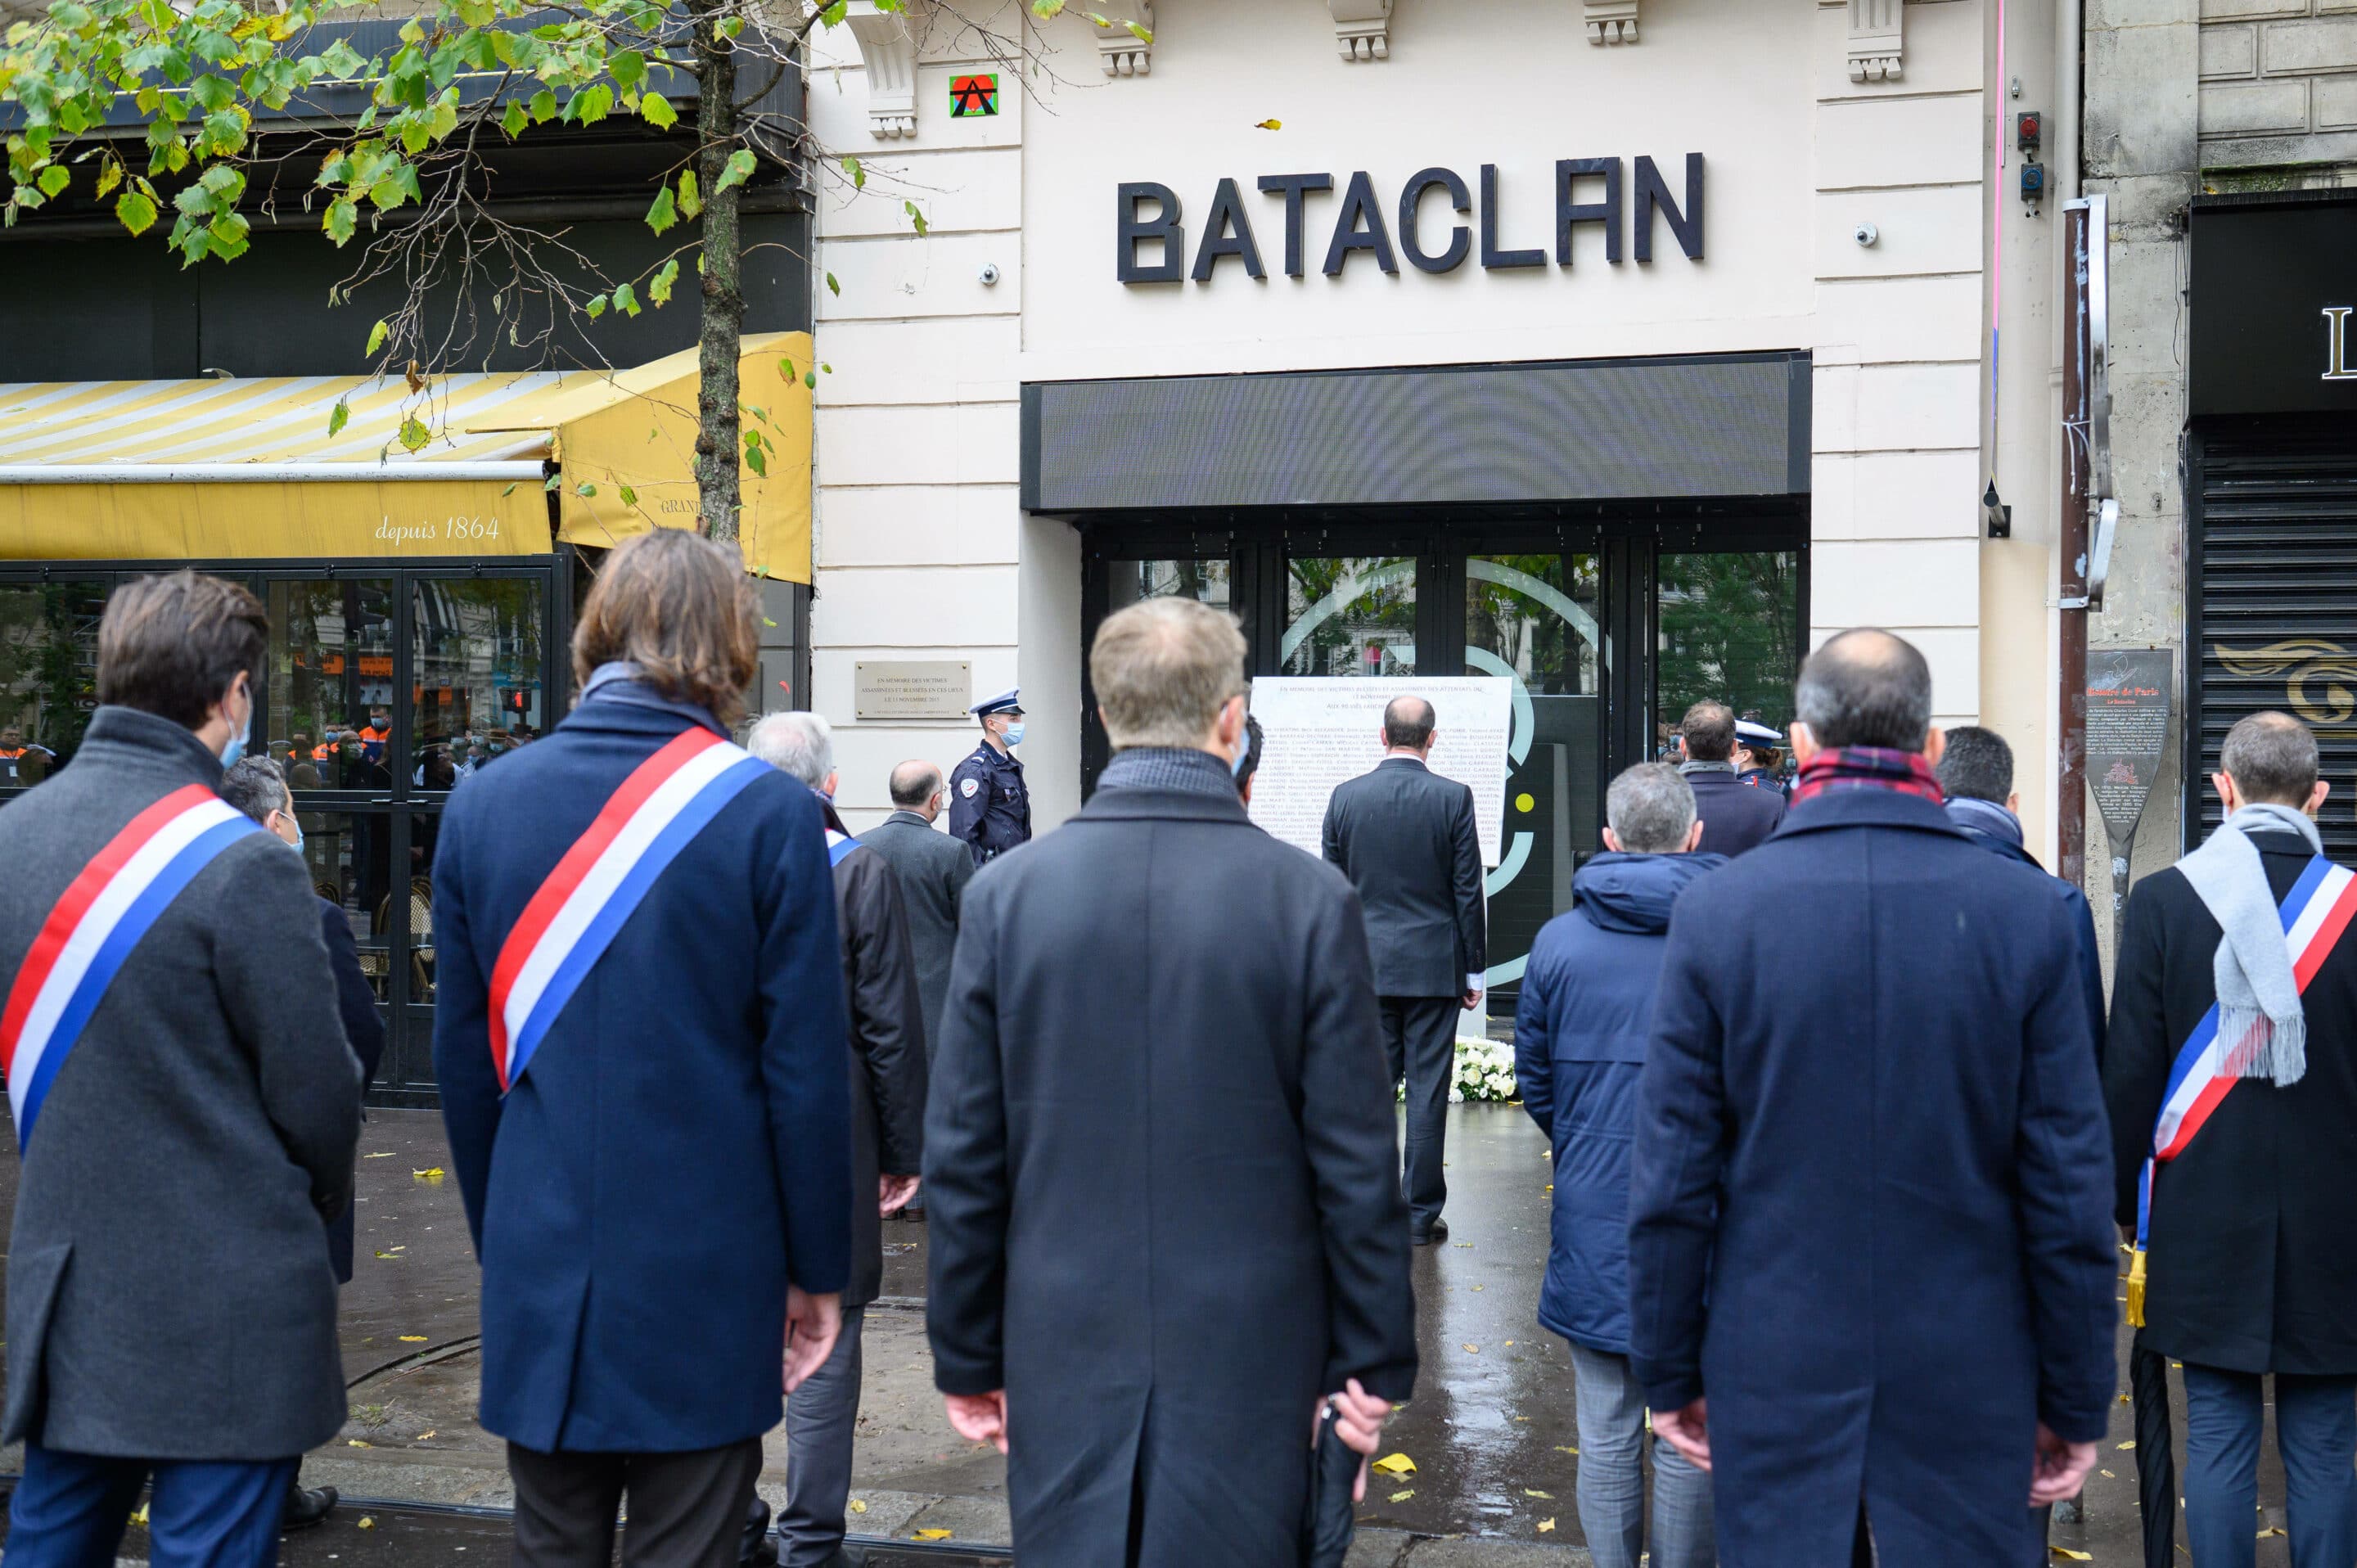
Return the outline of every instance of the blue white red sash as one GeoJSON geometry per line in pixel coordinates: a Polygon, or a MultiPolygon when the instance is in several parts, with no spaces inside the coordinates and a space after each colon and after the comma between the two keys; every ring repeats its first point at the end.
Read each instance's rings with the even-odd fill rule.
{"type": "MultiPolygon", "coordinates": [[[[2181,1155],[2241,1078],[2241,1069],[2261,1040],[2256,1032],[2240,1041],[2223,1041],[2219,1035],[2219,1010],[2214,1002],[2180,1049],[2173,1064],[2139,1187],[2136,1251],[2146,1249],[2153,1184],[2158,1165],[2181,1155]]],[[[2311,859],[2278,909],[2298,986],[2304,993],[2357,911],[2357,875],[2319,856],[2311,859]]]]}
{"type": "Polygon", "coordinates": [[[839,865],[851,852],[860,846],[856,837],[829,828],[825,834],[831,867],[839,865]]]}
{"type": "Polygon", "coordinates": [[[5,1070],[20,1146],[27,1144],[48,1090],[109,986],[144,935],[199,872],[238,838],[264,830],[205,786],[192,783],[165,797],[135,817],[77,875],[43,922],[10,989],[0,1020],[0,1070],[5,1070]]]}
{"type": "Polygon", "coordinates": [[[540,1041],[661,874],[720,810],[769,766],[700,725],[682,733],[633,770],[538,888],[502,945],[492,973],[489,1011],[490,1043],[502,1093],[521,1079],[540,1041]]]}

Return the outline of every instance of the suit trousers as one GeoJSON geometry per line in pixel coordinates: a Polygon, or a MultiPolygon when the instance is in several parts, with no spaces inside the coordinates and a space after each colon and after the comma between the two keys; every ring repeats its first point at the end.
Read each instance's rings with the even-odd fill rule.
{"type": "Polygon", "coordinates": [[[1460,998],[1383,996],[1378,999],[1391,1081],[1396,1086],[1405,1079],[1405,1134],[1404,1158],[1404,1193],[1411,1213],[1411,1232],[1422,1236],[1441,1214],[1448,1195],[1444,1172],[1447,1109],[1453,1073],[1455,1027],[1460,1009],[1460,998]]]}
{"type": "Polygon", "coordinates": [[[152,1478],[147,1561],[156,1568],[272,1568],[279,1560],[280,1520],[298,1459],[258,1462],[149,1461],[75,1455],[27,1443],[23,1476],[10,1501],[11,1528],[5,1550],[10,1568],[112,1568],[141,1487],[152,1478]]]}
{"type": "Polygon", "coordinates": [[[785,1421],[789,1447],[786,1506],[779,1520],[782,1568],[818,1568],[833,1560],[845,1540],[855,1434],[862,1382],[861,1338],[865,1307],[845,1308],[839,1336],[826,1361],[788,1397],[785,1421]]]}
{"type": "MultiPolygon", "coordinates": [[[[2188,1435],[2182,1483],[2186,1528],[2193,1560],[2201,1568],[2250,1568],[2256,1561],[2255,1516],[2265,1394],[2261,1375],[2202,1366],[2184,1363],[2188,1435]]],[[[2292,1568],[2338,1568],[2357,1559],[2357,1378],[2275,1374],[2275,1421],[2277,1447],[2286,1480],[2286,1519],[2292,1568]]]]}
{"type": "Polygon", "coordinates": [[[507,1458],[516,1494],[512,1568],[610,1568],[619,1512],[626,1495],[630,1513],[622,1541],[622,1568],[736,1568],[745,1520],[762,1461],[761,1441],[757,1437],[717,1448],[673,1453],[541,1453],[510,1443],[507,1458]]]}

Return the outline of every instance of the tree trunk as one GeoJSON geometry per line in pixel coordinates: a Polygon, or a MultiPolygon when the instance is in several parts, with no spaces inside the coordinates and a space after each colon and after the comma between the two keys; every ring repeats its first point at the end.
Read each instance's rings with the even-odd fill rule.
{"type": "Polygon", "coordinates": [[[694,461],[702,530],[712,540],[735,542],[739,532],[739,357],[744,303],[741,280],[740,185],[723,188],[722,178],[729,156],[738,144],[735,59],[731,41],[716,35],[715,25],[728,9],[724,0],[700,0],[692,5],[694,56],[701,67],[696,168],[703,204],[698,425],[694,461]]]}

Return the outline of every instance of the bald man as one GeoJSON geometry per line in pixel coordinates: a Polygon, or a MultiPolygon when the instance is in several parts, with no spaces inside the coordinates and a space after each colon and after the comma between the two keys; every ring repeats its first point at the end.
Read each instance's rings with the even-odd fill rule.
{"type": "Polygon", "coordinates": [[[928,1060],[936,1047],[963,888],[975,869],[970,851],[934,825],[946,802],[942,771],[931,762],[909,759],[895,767],[888,784],[895,811],[885,822],[859,837],[888,863],[898,875],[905,904],[919,989],[928,1060]]]}

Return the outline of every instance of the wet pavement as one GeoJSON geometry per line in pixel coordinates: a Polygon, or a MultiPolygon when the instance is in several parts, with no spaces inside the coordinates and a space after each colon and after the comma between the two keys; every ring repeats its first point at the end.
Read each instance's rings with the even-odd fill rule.
{"type": "MultiPolygon", "coordinates": [[[[1567,1352],[1534,1318],[1546,1253],[1549,1171],[1545,1142],[1519,1107],[1464,1105],[1450,1108],[1448,1238],[1414,1255],[1422,1363],[1418,1397],[1394,1417],[1383,1452],[1408,1455],[1415,1472],[1370,1488],[1352,1568],[1573,1568],[1587,1562],[1574,1502],[1577,1461],[1567,1352]]],[[[305,1568],[506,1563],[508,1487],[500,1442],[477,1426],[476,1272],[455,1181],[436,1112],[376,1110],[363,1132],[358,1174],[357,1276],[343,1296],[341,1337],[352,1414],[336,1442],[307,1457],[304,1479],[371,1502],[341,1509],[326,1527],[287,1538],[286,1562],[305,1568]]],[[[942,1418],[923,1330],[924,1225],[888,1223],[885,1300],[869,1310],[854,1493],[865,1509],[852,1523],[872,1545],[875,1568],[947,1568],[1003,1558],[1008,1531],[1003,1458],[956,1439],[942,1418]],[[952,1532],[931,1549],[911,1539],[920,1529],[952,1532]]],[[[2080,1524],[2057,1528],[2054,1541],[2105,1564],[2139,1563],[2130,1409],[2121,1402],[2080,1524]]],[[[2284,1568],[2282,1486],[2269,1446],[2255,1527],[2260,1568],[2284,1568]]],[[[783,1499],[783,1432],[770,1434],[760,1487],[774,1505],[783,1499]]],[[[0,1208],[13,1208],[16,1171],[13,1147],[0,1142],[0,1208]]],[[[0,1450],[0,1473],[15,1472],[16,1454],[0,1450]]],[[[136,1534],[124,1547],[126,1560],[145,1556],[136,1534]]]]}

